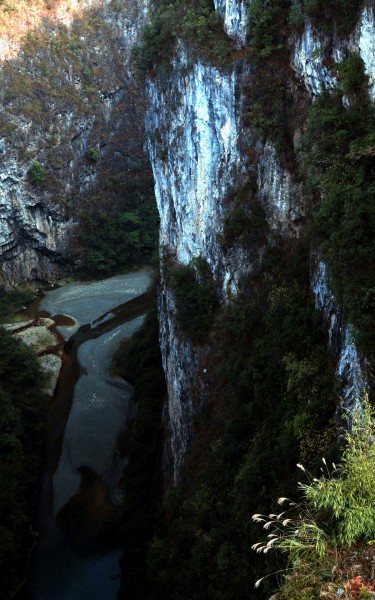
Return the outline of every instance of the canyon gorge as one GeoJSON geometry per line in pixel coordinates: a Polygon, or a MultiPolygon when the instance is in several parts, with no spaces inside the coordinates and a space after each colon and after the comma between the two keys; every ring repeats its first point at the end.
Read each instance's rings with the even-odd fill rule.
{"type": "MultiPolygon", "coordinates": [[[[0,281],[5,290],[84,276],[101,280],[118,272],[153,264],[158,274],[156,292],[158,341],[166,389],[161,384],[153,460],[158,461],[157,483],[143,466],[152,501],[144,517],[141,506],[127,510],[126,485],[122,531],[122,580],[118,597],[161,599],[172,589],[176,600],[270,598],[276,583],[263,591],[253,590],[260,568],[249,547],[254,541],[251,513],[265,509],[277,495],[289,495],[296,485],[295,463],[303,462],[315,473],[322,455],[336,459],[339,422],[344,410],[360,410],[364,394],[373,395],[372,365],[375,355],[374,234],[375,22],[373,1],[265,0],[73,0],[0,2],[0,281]],[[130,520],[144,525],[139,544],[130,520]]],[[[147,448],[146,418],[140,407],[136,417],[145,428],[144,443],[147,448]]],[[[130,472],[137,472],[137,452],[129,455],[130,472]]],[[[75,492],[81,476],[78,464],[74,466],[75,492]]],[[[57,513],[75,493],[66,491],[57,513]]],[[[137,491],[128,480],[131,507],[137,491]]]]}

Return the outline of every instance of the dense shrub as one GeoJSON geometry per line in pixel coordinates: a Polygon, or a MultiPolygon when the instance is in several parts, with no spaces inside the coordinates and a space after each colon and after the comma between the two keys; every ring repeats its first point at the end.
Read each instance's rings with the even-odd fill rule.
{"type": "Polygon", "coordinates": [[[173,54],[175,43],[178,38],[187,42],[191,48],[200,55],[216,62],[222,63],[229,55],[231,48],[230,42],[223,30],[222,20],[210,0],[178,0],[172,4],[167,0],[160,0],[151,21],[145,28],[142,41],[134,55],[136,66],[143,72],[159,64],[168,65],[173,54]]]}
{"type": "Polygon", "coordinates": [[[30,289],[26,289],[14,288],[8,292],[4,286],[0,286],[0,319],[4,319],[11,316],[15,311],[22,309],[25,304],[29,303],[33,299],[35,295],[34,291],[30,289]]]}
{"type": "Polygon", "coordinates": [[[267,59],[274,53],[283,48],[284,43],[283,32],[288,14],[289,0],[277,0],[271,3],[267,0],[253,0],[249,5],[248,13],[249,15],[249,43],[254,55],[261,59],[267,59]]]}
{"type": "Polygon", "coordinates": [[[123,211],[118,214],[111,214],[103,212],[92,213],[83,217],[78,240],[80,246],[86,250],[83,258],[83,268],[90,276],[109,274],[122,269],[128,269],[133,266],[150,260],[157,243],[158,218],[156,206],[150,202],[145,202],[136,206],[133,210],[123,211]]]}
{"type": "Polygon", "coordinates": [[[318,30],[331,34],[335,31],[341,36],[345,36],[351,33],[357,21],[362,5],[361,0],[298,0],[290,6],[289,20],[291,26],[298,28],[302,26],[305,18],[313,22],[318,30]]]}
{"type": "Polygon", "coordinates": [[[279,594],[282,600],[293,600],[297,598],[337,597],[346,593],[343,597],[370,597],[369,591],[374,589],[374,581],[364,583],[365,566],[361,565],[358,541],[363,543],[372,541],[375,525],[375,486],[373,474],[375,466],[375,447],[373,443],[375,413],[366,396],[353,411],[346,411],[346,416],[350,424],[350,433],[346,428],[342,436],[345,441],[341,464],[329,466],[323,457],[323,474],[316,478],[312,477],[301,463],[297,465],[307,476],[308,483],[298,485],[302,493],[302,500],[297,504],[284,497],[279,498],[278,503],[283,506],[281,513],[268,515],[254,514],[253,521],[264,524],[263,528],[270,532],[264,542],[256,543],[252,548],[259,553],[267,553],[273,550],[278,550],[286,554],[289,567],[286,571],[285,583],[279,594]],[[341,548],[355,545],[351,552],[356,556],[356,573],[363,573],[357,580],[362,580],[359,588],[365,591],[358,596],[350,594],[351,569],[344,571],[339,567],[341,548]],[[341,594],[337,593],[338,588],[342,590],[341,594]],[[367,588],[368,595],[364,595],[367,588]]]}
{"type": "Polygon", "coordinates": [[[0,587],[4,598],[10,598],[25,576],[27,555],[34,541],[31,531],[31,519],[36,508],[38,470],[40,465],[42,433],[45,414],[46,401],[41,391],[44,379],[37,359],[26,346],[0,327],[0,505],[0,587]]]}
{"type": "Polygon", "coordinates": [[[249,5],[249,41],[247,53],[252,65],[250,79],[247,86],[247,94],[249,101],[249,108],[246,114],[245,125],[250,125],[251,131],[263,140],[271,139],[283,157],[289,155],[287,162],[290,162],[290,156],[294,157],[293,143],[291,133],[294,128],[299,109],[296,104],[295,97],[291,95],[290,82],[293,78],[290,66],[289,47],[288,37],[290,33],[289,12],[290,1],[286,0],[279,0],[271,3],[266,0],[254,0],[249,5]]]}
{"type": "Polygon", "coordinates": [[[224,241],[230,244],[234,242],[240,242],[250,250],[254,251],[260,245],[265,242],[267,230],[267,224],[265,212],[256,195],[257,189],[256,181],[250,181],[242,188],[235,191],[227,197],[227,202],[230,206],[228,215],[224,224],[224,241]]]}
{"type": "Polygon", "coordinates": [[[100,158],[100,153],[98,149],[94,147],[89,147],[86,153],[87,158],[92,162],[98,162],[100,158]]]}
{"type": "Polygon", "coordinates": [[[32,184],[36,185],[40,185],[44,184],[45,180],[46,172],[44,167],[38,162],[34,162],[28,170],[27,174],[29,179],[32,184]]]}
{"type": "Polygon", "coordinates": [[[218,307],[218,302],[211,274],[208,265],[201,262],[196,262],[191,266],[185,266],[181,265],[172,271],[170,275],[172,290],[175,298],[177,318],[183,332],[190,337],[193,342],[202,343],[205,341],[210,330],[218,307]]]}

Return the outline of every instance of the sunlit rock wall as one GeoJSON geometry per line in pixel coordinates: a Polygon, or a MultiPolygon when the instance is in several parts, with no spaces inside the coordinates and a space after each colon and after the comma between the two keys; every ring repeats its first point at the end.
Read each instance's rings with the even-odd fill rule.
{"type": "MultiPolygon", "coordinates": [[[[155,182],[155,189],[160,217],[160,235],[161,253],[170,253],[179,263],[187,264],[198,255],[206,259],[225,299],[231,288],[235,292],[241,270],[246,269],[246,264],[238,264],[239,255],[225,255],[221,243],[224,221],[223,200],[230,190],[242,185],[244,178],[244,168],[239,149],[239,114],[236,90],[238,79],[235,71],[223,74],[216,68],[197,61],[190,67],[187,51],[181,46],[173,67],[173,73],[168,79],[150,80],[147,86],[147,104],[146,127],[155,182]]],[[[161,345],[169,395],[167,421],[170,432],[171,464],[172,479],[177,483],[191,433],[192,403],[192,383],[196,374],[199,352],[178,331],[172,294],[164,280],[160,306],[161,332],[161,345]]]]}
{"type": "Polygon", "coordinates": [[[23,279],[55,279],[69,272],[76,260],[73,237],[81,212],[98,202],[97,211],[117,200],[107,185],[110,178],[134,185],[135,178],[151,176],[148,157],[145,149],[144,112],[141,93],[135,83],[130,63],[131,52],[147,20],[148,2],[127,1],[122,4],[111,2],[79,2],[66,21],[60,2],[56,15],[52,10],[50,17],[2,67],[0,97],[0,279],[9,285],[23,279]],[[35,162],[40,163],[45,171],[45,181],[39,185],[32,184],[27,171],[35,162]],[[88,149],[95,149],[99,160],[89,160],[88,149]]]}

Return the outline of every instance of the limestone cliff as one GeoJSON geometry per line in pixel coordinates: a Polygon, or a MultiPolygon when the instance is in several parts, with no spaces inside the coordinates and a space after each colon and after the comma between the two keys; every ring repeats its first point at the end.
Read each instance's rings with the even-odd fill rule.
{"type": "Polygon", "coordinates": [[[147,2],[138,3],[88,2],[58,2],[44,11],[37,4],[24,8],[28,18],[23,21],[19,12],[11,13],[14,34],[2,33],[1,99],[0,110],[0,196],[1,210],[0,247],[2,280],[9,283],[23,279],[54,279],[69,271],[78,257],[71,239],[82,213],[120,203],[125,188],[130,194],[136,182],[149,171],[148,160],[144,150],[143,106],[129,66],[131,53],[147,16],[147,2]],[[33,178],[32,171],[37,164],[40,175],[33,178]]]}
{"type": "MultiPolygon", "coordinates": [[[[148,79],[146,125],[160,218],[160,238],[161,252],[185,265],[198,256],[207,260],[224,304],[238,292],[242,277],[252,269],[252,260],[240,244],[229,246],[223,242],[223,231],[228,208],[227,198],[230,192],[243,186],[251,175],[256,177],[259,199],[265,211],[269,227],[283,236],[297,238],[304,219],[305,203],[300,183],[270,140],[259,141],[251,127],[244,126],[243,115],[247,101],[244,92],[249,70],[241,60],[223,70],[191,56],[183,43],[179,42],[169,75],[148,79]],[[248,153],[256,156],[249,168],[248,153]]],[[[182,337],[176,319],[173,296],[165,279],[160,297],[161,343],[169,395],[166,420],[169,428],[172,453],[172,474],[175,484],[179,479],[183,461],[192,433],[192,382],[197,385],[201,377],[203,365],[198,361],[202,351],[182,337]]],[[[373,81],[373,62],[374,16],[371,8],[365,4],[353,33],[345,38],[320,33],[307,19],[302,31],[289,40],[291,74],[296,95],[307,93],[312,96],[338,85],[335,63],[342,61],[349,51],[357,50],[363,59],[368,74],[373,81]]],[[[337,357],[337,374],[343,382],[342,396],[349,405],[367,383],[364,373],[365,359],[360,356],[354,344],[351,326],[342,321],[341,309],[329,291],[326,267],[314,259],[311,278],[317,306],[324,315],[331,345],[337,357]]],[[[214,3],[223,18],[225,30],[238,48],[246,43],[246,5],[238,0],[214,3]]],[[[298,129],[294,132],[296,143],[300,134],[298,129]]]]}

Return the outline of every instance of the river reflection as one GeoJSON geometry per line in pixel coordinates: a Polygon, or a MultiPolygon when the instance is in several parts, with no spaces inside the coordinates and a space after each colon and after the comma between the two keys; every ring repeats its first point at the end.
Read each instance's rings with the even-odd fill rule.
{"type": "Polygon", "coordinates": [[[32,566],[27,589],[18,597],[36,600],[113,600],[119,588],[119,552],[114,550],[102,556],[78,555],[72,550],[54,520],[62,507],[74,506],[74,519],[84,522],[91,509],[75,501],[83,495],[85,503],[90,496],[90,489],[82,494],[80,467],[85,467],[96,476],[96,502],[99,494],[106,496],[102,503],[111,506],[111,496],[117,503],[121,502],[121,493],[118,486],[125,462],[116,453],[118,436],[135,413],[131,387],[127,382],[111,377],[110,368],[113,353],[120,341],[130,336],[141,324],[151,299],[145,293],[151,282],[151,274],[146,270],[92,283],[71,284],[48,292],[40,304],[40,310],[55,318],[58,330],[69,342],[70,352],[64,361],[64,366],[58,387],[50,421],[47,453],[42,481],[38,524],[40,539],[32,560],[32,566]],[[65,426],[66,415],[71,403],[71,409],[65,426]]]}

